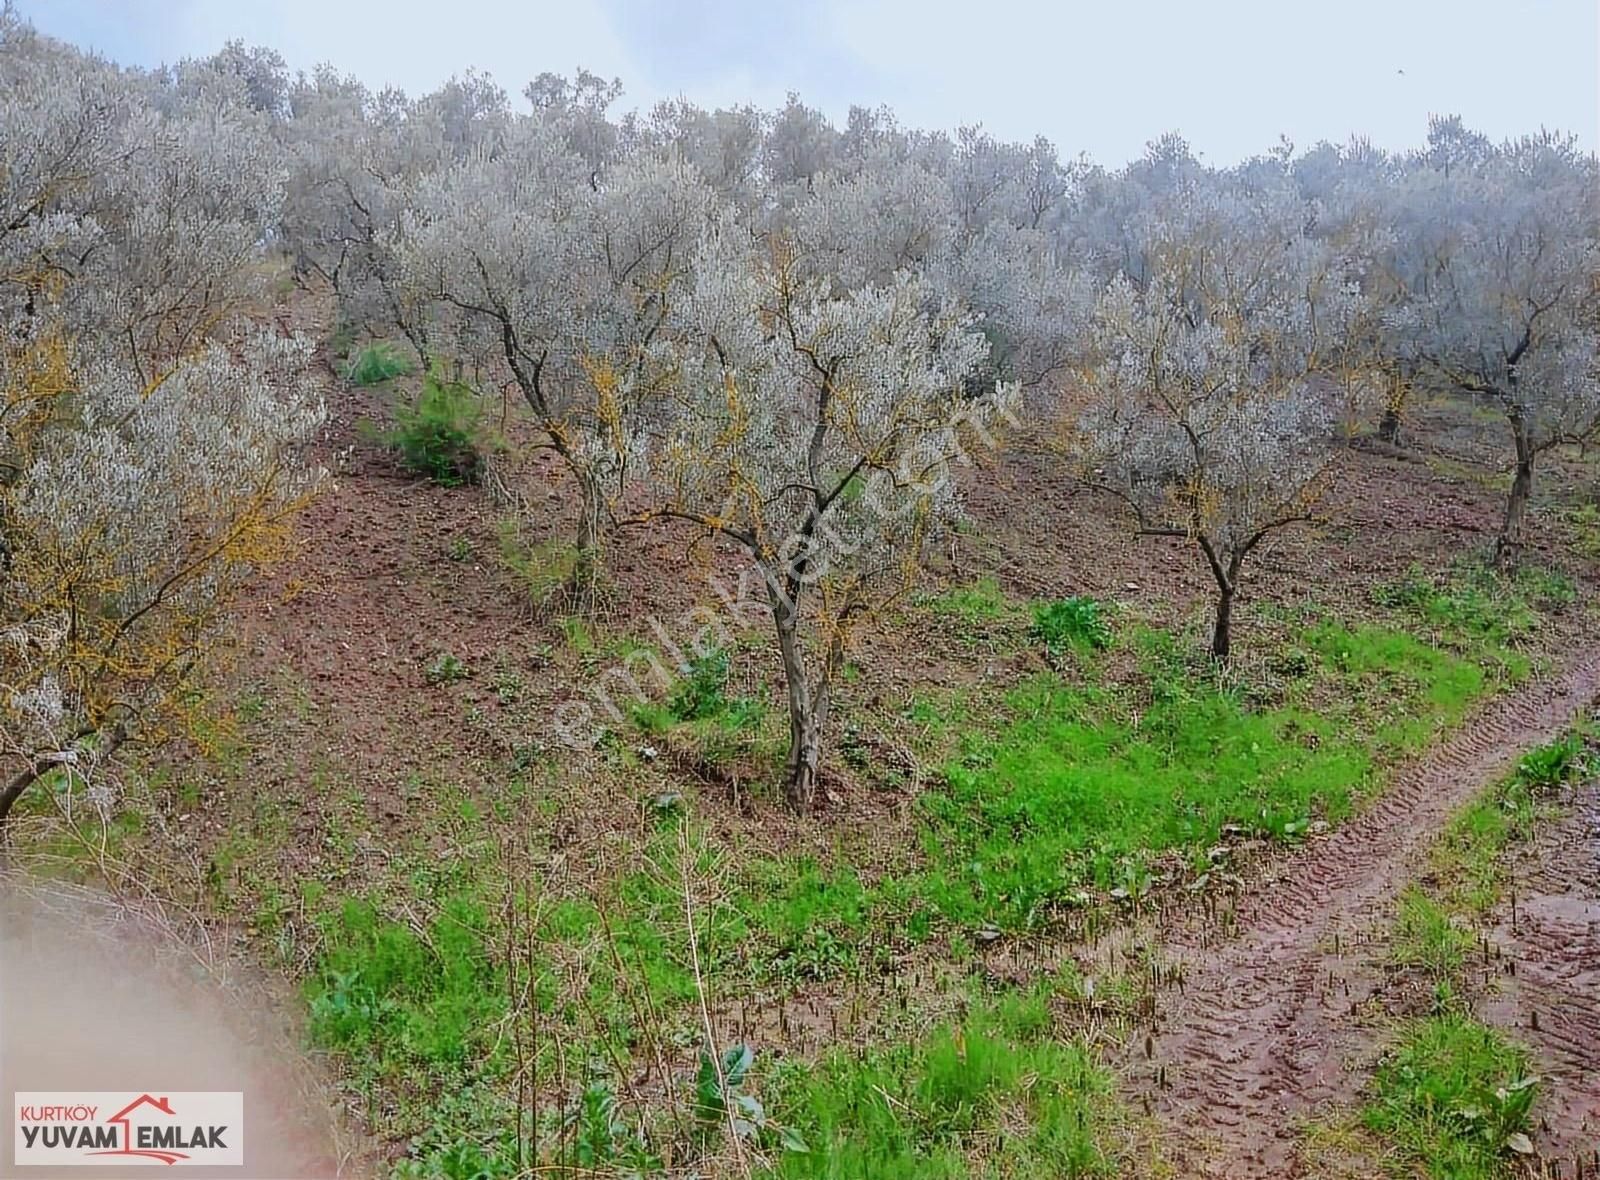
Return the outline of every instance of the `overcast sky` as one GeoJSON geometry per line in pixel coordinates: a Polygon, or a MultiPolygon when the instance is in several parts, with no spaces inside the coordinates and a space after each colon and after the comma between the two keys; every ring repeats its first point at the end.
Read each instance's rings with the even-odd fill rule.
{"type": "Polygon", "coordinates": [[[1177,129],[1213,164],[1231,163],[1289,138],[1300,147],[1357,133],[1392,149],[1421,142],[1429,113],[1455,113],[1496,140],[1545,127],[1571,130],[1593,151],[1600,135],[1600,1],[1588,0],[1057,0],[556,0],[20,0],[19,10],[44,31],[124,62],[147,65],[210,52],[232,37],[273,46],[297,69],[328,61],[375,86],[390,82],[420,93],[469,66],[487,70],[514,95],[540,71],[569,72],[579,65],[623,80],[627,107],[681,95],[706,106],[746,102],[776,107],[791,89],[841,122],[850,105],[891,105],[905,125],[948,129],[975,121],[1008,140],[1047,134],[1066,158],[1082,153],[1112,166],[1137,156],[1156,135],[1177,129]]]}

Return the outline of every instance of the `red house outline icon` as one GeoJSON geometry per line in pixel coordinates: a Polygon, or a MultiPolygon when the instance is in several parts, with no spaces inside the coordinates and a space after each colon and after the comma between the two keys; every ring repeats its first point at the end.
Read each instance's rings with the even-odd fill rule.
{"type": "Polygon", "coordinates": [[[167,1097],[156,1098],[148,1094],[144,1094],[105,1121],[109,1123],[120,1125],[122,1147],[113,1151],[98,1151],[87,1153],[93,1155],[119,1155],[142,1156],[158,1159],[170,1166],[179,1160],[189,1158],[187,1154],[168,1150],[137,1149],[133,1147],[133,1139],[128,1114],[141,1106],[148,1104],[168,1116],[177,1117],[167,1097]]]}

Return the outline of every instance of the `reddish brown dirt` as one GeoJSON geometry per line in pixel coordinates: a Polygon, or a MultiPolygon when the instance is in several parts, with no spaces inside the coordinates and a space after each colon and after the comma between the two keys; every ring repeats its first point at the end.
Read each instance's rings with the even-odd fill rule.
{"type": "MultiPolygon", "coordinates": [[[[1348,1097],[1356,1079],[1344,1063],[1354,1045],[1351,1015],[1376,986],[1373,964],[1345,953],[1372,925],[1414,873],[1413,859],[1456,809],[1505,772],[1522,750],[1555,737],[1600,695],[1600,649],[1583,652],[1566,670],[1499,699],[1400,774],[1390,789],[1363,815],[1284,862],[1281,872],[1244,892],[1235,909],[1239,935],[1217,946],[1179,936],[1167,949],[1183,967],[1184,987],[1159,1001],[1152,1056],[1133,1067],[1134,1077],[1172,1136],[1172,1152],[1181,1175],[1238,1178],[1292,1175],[1298,1122],[1320,1105],[1348,1097]]],[[[1574,1073],[1584,1068],[1583,1037],[1597,1022],[1555,960],[1529,976],[1530,987],[1543,987],[1554,1037],[1579,1057],[1568,1064],[1574,1073]]],[[[1578,975],[1586,982],[1595,962],[1579,962],[1578,975]]]]}
{"type": "Polygon", "coordinates": [[[1490,938],[1510,970],[1499,979],[1495,997],[1481,1008],[1485,1018],[1511,1029],[1514,1037],[1529,1048],[1541,1083],[1536,1111],[1540,1121],[1536,1141],[1542,1156],[1551,1161],[1591,1160],[1600,1143],[1600,779],[1574,790],[1559,821],[1546,828],[1514,870],[1512,894],[1501,907],[1490,938]]]}

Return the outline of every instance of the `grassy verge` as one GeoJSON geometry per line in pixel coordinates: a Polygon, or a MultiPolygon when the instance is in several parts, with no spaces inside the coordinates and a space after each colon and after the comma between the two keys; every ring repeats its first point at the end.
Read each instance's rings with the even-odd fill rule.
{"type": "Polygon", "coordinates": [[[1536,1087],[1525,1050],[1473,1015],[1467,964],[1480,947],[1483,923],[1506,889],[1506,852],[1532,836],[1544,793],[1587,766],[1582,738],[1574,734],[1528,753],[1512,775],[1459,812],[1431,849],[1426,872],[1400,898],[1392,939],[1392,957],[1397,970],[1421,974],[1433,987],[1433,1012],[1399,1023],[1356,1120],[1381,1145],[1395,1175],[1424,1175],[1441,1180],[1483,1180],[1515,1174],[1514,1157],[1533,1152],[1528,1133],[1536,1087]]]}
{"type": "MultiPolygon", "coordinates": [[[[1346,816],[1381,785],[1388,767],[1531,665],[1518,646],[1539,618],[1527,586],[1439,581],[1386,596],[1376,621],[1358,624],[1299,609],[1274,616],[1251,663],[1218,673],[1187,642],[1095,600],[1018,603],[990,581],[922,599],[911,621],[989,676],[924,682],[870,707],[846,690],[839,760],[892,802],[893,839],[876,824],[822,823],[797,852],[752,848],[729,818],[728,794],[759,793],[783,751],[783,720],[752,660],[713,652],[659,699],[636,703],[581,771],[532,742],[488,766],[404,784],[405,823],[390,826],[351,772],[329,762],[312,777],[305,807],[259,787],[259,766],[222,767],[215,791],[173,799],[175,813],[225,807],[228,827],[207,849],[199,904],[253,927],[286,970],[304,979],[310,1036],[340,1059],[354,1105],[384,1139],[409,1144],[402,1175],[490,1180],[540,1166],[585,1175],[736,1174],[735,1155],[784,1177],[1039,1176],[1116,1174],[1126,1125],[1081,1019],[1131,1009],[1116,980],[1052,980],[1046,993],[981,986],[978,947],[1017,932],[1060,937],[1085,912],[1115,917],[1152,893],[1231,874],[1242,844],[1288,844],[1346,816]],[[617,821],[557,839],[563,816],[589,807],[617,821]],[[815,1002],[808,1035],[786,1003],[815,1002]],[[701,998],[712,1007],[718,1044],[708,1044],[701,998]],[[914,755],[886,766],[885,750],[914,755]]],[[[579,677],[650,656],[643,643],[571,621],[546,655],[579,677]]],[[[314,722],[302,694],[268,686],[243,734],[258,751],[314,722]]],[[[513,714],[527,686],[486,657],[475,670],[442,652],[424,670],[442,701],[478,674],[513,714]]],[[[1519,821],[1504,808],[1464,829],[1463,892],[1478,890],[1476,832],[1519,821]]],[[[122,836],[133,856],[145,834],[137,825],[122,836]]]]}
{"type": "Polygon", "coordinates": [[[996,1001],[959,1023],[941,1025],[922,1037],[861,1052],[834,1049],[819,1062],[779,1075],[776,1099],[808,1150],[784,1154],[772,1174],[798,1180],[857,1178],[1074,1177],[1117,1175],[1117,1159],[1109,1148],[1123,1119],[1113,1097],[1113,1078],[1079,1039],[1057,1036],[1045,993],[1034,991],[996,1001]]]}
{"type": "Polygon", "coordinates": [[[1371,1100],[1361,1113],[1362,1124],[1390,1147],[1396,1175],[1425,1175],[1438,1180],[1486,1180],[1511,1174],[1507,1153],[1532,1151],[1526,1132],[1537,1080],[1528,1073],[1527,1054],[1496,1031],[1461,1011],[1446,1011],[1406,1025],[1374,1077],[1371,1100]]]}

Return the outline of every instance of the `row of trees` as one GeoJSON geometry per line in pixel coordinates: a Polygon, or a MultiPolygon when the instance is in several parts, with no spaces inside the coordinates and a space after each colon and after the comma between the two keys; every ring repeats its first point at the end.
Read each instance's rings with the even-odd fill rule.
{"type": "Polygon", "coordinates": [[[244,86],[230,72],[197,62],[157,76],[125,73],[32,34],[9,10],[0,14],[0,775],[0,823],[29,786],[55,770],[81,788],[128,738],[169,732],[187,720],[199,655],[251,570],[283,552],[290,516],[316,482],[299,453],[322,419],[321,392],[309,376],[310,344],[260,326],[270,309],[261,244],[278,230],[288,168],[269,120],[250,106],[244,86]]]}
{"type": "Polygon", "coordinates": [[[578,569],[593,574],[609,524],[685,519],[741,546],[764,573],[791,706],[790,797],[802,807],[811,799],[831,688],[854,625],[912,584],[922,546],[961,513],[955,469],[975,437],[992,442],[997,417],[1068,423],[1079,473],[1128,504],[1141,531],[1190,538],[1217,583],[1212,654],[1229,656],[1233,604],[1248,556],[1275,530],[1309,517],[1327,484],[1337,433],[1373,426],[1394,442],[1411,386],[1422,380],[1484,398],[1501,412],[1515,473],[1496,553],[1507,564],[1517,561],[1537,456],[1599,426],[1596,161],[1556,134],[1495,146],[1450,120],[1435,120],[1423,150],[1394,157],[1359,143],[1296,155],[1287,146],[1228,170],[1208,168],[1171,136],[1121,172],[1061,161],[1049,143],[1003,144],[972,127],[952,136],[901,129],[888,111],[853,110],[843,131],[794,99],[781,111],[705,110],[680,102],[611,119],[618,88],[588,75],[536,80],[521,113],[486,78],[467,76],[418,101],[363,94],[352,81],[325,73],[277,85],[272,106],[294,161],[290,203],[303,211],[283,242],[377,332],[404,334],[428,363],[453,366],[482,388],[515,388],[578,488],[578,569]]]}
{"type": "MultiPolygon", "coordinates": [[[[790,701],[789,797],[804,808],[815,788],[832,687],[856,625],[911,586],[927,543],[961,514],[958,466],[1020,416],[1069,424],[1078,473],[1127,502],[1141,530],[1189,537],[1217,581],[1213,653],[1228,656],[1232,605],[1248,556],[1272,531],[1309,515],[1327,479],[1338,424],[1396,432],[1409,385],[1425,378],[1486,399],[1503,413],[1516,470],[1498,550],[1515,561],[1538,454],[1597,428],[1597,164],[1560,135],[1493,146],[1451,120],[1435,121],[1424,150],[1394,157],[1358,143],[1295,155],[1288,146],[1230,169],[1207,168],[1172,136],[1119,172],[1060,160],[1049,143],[1002,144],[975,128],[951,136],[902,129],[887,111],[853,110],[843,131],[795,99],[779,112],[671,105],[612,118],[619,87],[590,75],[538,77],[520,111],[490,80],[471,74],[421,98],[368,90],[327,68],[294,79],[272,52],[241,47],[155,75],[121,73],[35,37],[11,19],[0,52],[6,71],[56,71],[44,84],[7,85],[4,116],[44,146],[6,181],[9,380],[41,370],[36,339],[67,340],[71,373],[105,369],[100,352],[125,348],[138,406],[148,405],[153,375],[242,357],[215,346],[245,305],[263,246],[288,254],[300,275],[332,286],[348,319],[409,342],[424,365],[480,390],[514,392],[576,489],[578,589],[598,577],[613,528],[684,520],[741,547],[763,574],[790,701]],[[117,289],[159,305],[122,334],[117,289]],[[93,108],[93,87],[122,99],[93,108]]],[[[316,417],[267,363],[242,364],[235,401],[256,399],[250,461],[288,454],[316,417]]],[[[74,447],[134,420],[97,416],[76,393],[49,427],[74,447]]],[[[4,624],[62,617],[45,590],[13,580],[4,624]]],[[[2,512],[8,550],[18,547],[31,453],[13,465],[2,512]]],[[[259,502],[272,520],[305,486],[287,475],[266,494],[217,506],[218,521],[259,502]]],[[[250,487],[238,471],[209,471],[196,427],[187,478],[250,487]]],[[[45,683],[36,658],[4,670],[16,700],[45,683]]],[[[86,691],[55,678],[76,710],[86,691]]]]}

